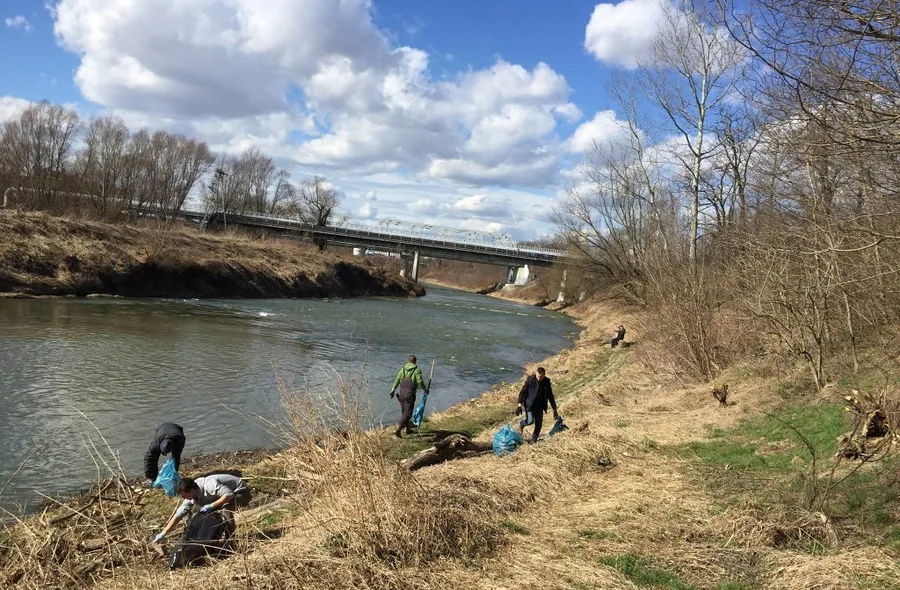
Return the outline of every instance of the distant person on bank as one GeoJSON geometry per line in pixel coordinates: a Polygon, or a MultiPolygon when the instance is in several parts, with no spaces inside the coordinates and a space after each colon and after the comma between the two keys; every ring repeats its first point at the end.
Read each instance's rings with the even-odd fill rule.
{"type": "Polygon", "coordinates": [[[390,395],[392,399],[396,395],[401,407],[401,418],[394,435],[401,438],[403,429],[408,435],[413,432],[410,425],[414,410],[417,390],[421,388],[425,393],[430,393],[425,383],[421,369],[417,365],[417,358],[412,354],[408,359],[408,363],[399,371],[391,389],[390,395]]]}
{"type": "Polygon", "coordinates": [[[533,375],[528,376],[520,391],[516,411],[517,417],[524,412],[525,416],[520,422],[520,433],[524,435],[524,428],[533,424],[534,428],[531,438],[532,443],[537,442],[542,428],[543,416],[547,411],[548,403],[552,407],[554,420],[558,418],[557,407],[550,380],[546,375],[544,367],[538,367],[533,375]]]}
{"type": "Polygon", "coordinates": [[[623,325],[619,325],[616,332],[615,336],[611,339],[610,344],[611,344],[611,348],[615,348],[619,343],[624,341],[626,331],[623,325]]]}
{"type": "Polygon", "coordinates": [[[158,462],[160,455],[167,455],[171,453],[175,463],[176,472],[180,467],[181,457],[186,441],[183,428],[175,423],[163,423],[157,427],[154,438],[151,442],[144,458],[144,473],[147,487],[151,486],[158,475],[158,462]]]}
{"type": "Polygon", "coordinates": [[[240,477],[229,474],[212,474],[194,479],[187,477],[180,479],[176,487],[176,491],[184,500],[176,512],[158,535],[154,539],[154,543],[158,543],[191,511],[194,506],[200,506],[199,513],[204,514],[221,509],[225,518],[226,526],[229,536],[235,529],[233,511],[238,507],[244,507],[248,505],[252,497],[250,490],[240,477]]]}

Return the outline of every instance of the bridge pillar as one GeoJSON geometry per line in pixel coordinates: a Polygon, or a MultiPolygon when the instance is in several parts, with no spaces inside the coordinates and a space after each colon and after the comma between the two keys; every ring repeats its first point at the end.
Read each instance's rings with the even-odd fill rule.
{"type": "Polygon", "coordinates": [[[505,283],[510,284],[515,283],[519,267],[511,265],[507,267],[506,278],[505,283]]]}
{"type": "Polygon", "coordinates": [[[523,266],[518,268],[516,273],[515,282],[516,285],[524,285],[530,282],[530,271],[528,265],[523,266]]]}
{"type": "Polygon", "coordinates": [[[565,291],[567,275],[567,269],[564,269],[563,271],[559,294],[558,293],[557,302],[560,303],[565,303],[565,291]]]}
{"type": "Polygon", "coordinates": [[[420,256],[419,251],[414,251],[412,261],[412,265],[410,277],[412,281],[416,282],[418,281],[419,267],[419,258],[420,256]]]}
{"type": "Polygon", "coordinates": [[[365,256],[365,250],[364,248],[354,247],[352,251],[352,255],[355,256],[365,256]]]}
{"type": "Polygon", "coordinates": [[[401,276],[408,278],[415,282],[418,282],[419,264],[419,258],[420,256],[418,251],[415,251],[411,254],[405,252],[400,255],[401,259],[403,262],[403,268],[401,271],[401,276]]]}

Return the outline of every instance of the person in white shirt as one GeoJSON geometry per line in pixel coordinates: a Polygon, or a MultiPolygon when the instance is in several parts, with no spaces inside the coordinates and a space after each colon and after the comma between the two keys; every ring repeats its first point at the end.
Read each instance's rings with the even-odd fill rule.
{"type": "Polygon", "coordinates": [[[227,530],[234,531],[234,525],[233,510],[237,507],[243,507],[248,505],[251,499],[251,492],[241,478],[230,474],[213,474],[194,479],[186,477],[181,479],[176,486],[176,492],[185,500],[160,533],[154,537],[154,543],[159,543],[191,510],[195,506],[200,506],[199,514],[206,514],[215,510],[222,509],[226,522],[227,530]]]}

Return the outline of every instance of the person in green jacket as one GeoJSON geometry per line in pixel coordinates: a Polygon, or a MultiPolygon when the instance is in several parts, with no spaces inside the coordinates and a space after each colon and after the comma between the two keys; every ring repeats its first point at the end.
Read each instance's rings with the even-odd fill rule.
{"type": "Polygon", "coordinates": [[[400,422],[394,435],[401,438],[404,428],[407,434],[411,434],[410,421],[413,414],[418,387],[422,389],[425,393],[429,392],[421,370],[417,365],[417,358],[412,354],[408,359],[408,363],[399,371],[391,389],[390,395],[392,399],[396,395],[401,407],[401,417],[400,422]]]}

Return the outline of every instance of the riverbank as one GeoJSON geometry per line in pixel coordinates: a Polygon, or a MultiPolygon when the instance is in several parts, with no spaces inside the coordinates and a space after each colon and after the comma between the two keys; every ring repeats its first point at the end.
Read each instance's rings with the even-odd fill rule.
{"type": "MultiPolygon", "coordinates": [[[[641,339],[652,318],[615,300],[586,302],[566,309],[585,328],[574,347],[544,360],[569,431],[501,458],[488,454],[441,464],[410,473],[396,465],[448,432],[464,432],[477,442],[489,443],[501,424],[512,422],[518,383],[499,384],[482,396],[431,416],[418,436],[397,440],[387,431],[364,433],[352,428],[355,404],[351,390],[339,410],[349,427],[331,436],[311,436],[323,418],[303,396],[285,398],[296,426],[297,444],[246,467],[245,473],[260,489],[259,500],[240,529],[239,555],[207,567],[165,575],[163,560],[144,544],[172,509],[174,501],[142,492],[142,502],[159,508],[123,518],[128,524],[110,532],[105,548],[89,552],[78,538],[91,535],[31,522],[29,533],[1,542],[7,571],[23,571],[18,587],[36,588],[53,573],[69,572],[75,588],[170,588],[237,585],[277,589],[312,588],[516,588],[526,584],[552,588],[586,588],[700,590],[898,588],[900,549],[895,461],[852,471],[853,465],[831,466],[839,435],[851,426],[841,404],[848,387],[837,385],[813,400],[796,393],[799,384],[792,375],[763,375],[751,365],[737,366],[720,377],[730,385],[731,401],[723,406],[711,395],[712,384],[686,382],[660,363],[655,343],[641,339]],[[44,578],[33,564],[49,538],[71,538],[57,556],[44,564],[44,578]],[[607,340],[618,323],[627,325],[629,346],[610,350],[607,340]],[[810,493],[817,489],[829,495],[825,504],[809,505],[810,493]]],[[[46,524],[68,512],[59,510],[36,519],[46,524]]],[[[91,511],[84,523],[110,522],[91,511]]],[[[107,502],[106,510],[118,510],[122,502],[107,502]]]]}
{"type": "Polygon", "coordinates": [[[86,296],[97,295],[137,297],[222,298],[284,298],[307,297],[404,296],[424,296],[424,288],[385,270],[369,259],[360,262],[317,251],[314,247],[292,241],[199,233],[194,229],[136,227],[54,217],[44,214],[0,210],[0,292],[13,296],[86,296]]]}

